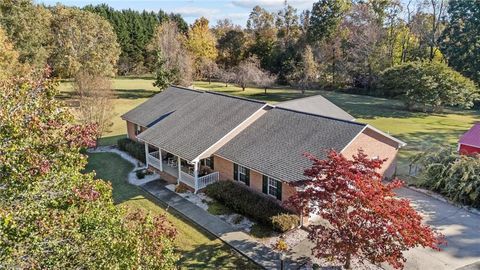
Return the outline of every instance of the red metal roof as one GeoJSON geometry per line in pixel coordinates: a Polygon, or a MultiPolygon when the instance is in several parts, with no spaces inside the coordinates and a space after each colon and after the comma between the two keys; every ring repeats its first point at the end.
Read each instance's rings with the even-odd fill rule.
{"type": "Polygon", "coordinates": [[[468,131],[462,135],[459,141],[460,144],[463,144],[473,146],[480,147],[480,122],[478,123],[477,123],[468,131]]]}

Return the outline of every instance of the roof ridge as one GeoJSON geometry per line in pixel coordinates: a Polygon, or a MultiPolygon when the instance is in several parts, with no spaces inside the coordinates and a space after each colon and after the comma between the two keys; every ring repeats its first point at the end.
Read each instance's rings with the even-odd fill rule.
{"type": "Polygon", "coordinates": [[[254,99],[244,98],[246,97],[241,97],[233,95],[223,93],[215,91],[210,91],[206,90],[208,91],[204,91],[204,93],[207,93],[232,98],[248,101],[263,104],[270,104],[266,102],[254,99]]]}
{"type": "Polygon", "coordinates": [[[168,86],[179,89],[184,90],[200,93],[204,93],[206,92],[202,90],[198,90],[182,86],[176,85],[174,85],[173,84],[168,86]]]}
{"type": "Polygon", "coordinates": [[[334,104],[334,105],[338,107],[337,105],[336,105],[328,99],[323,95],[319,93],[317,93],[317,94],[304,97],[298,98],[293,99],[285,101],[278,103],[276,104],[279,105],[300,100],[310,99],[311,98],[317,97],[319,96],[334,104]]]}
{"type": "Polygon", "coordinates": [[[322,115],[306,112],[292,109],[280,107],[278,106],[273,107],[276,109],[294,112],[297,113],[308,115],[321,118],[329,119],[352,124],[363,126],[367,126],[367,124],[355,121],[348,120],[344,119],[338,118],[322,115]]]}

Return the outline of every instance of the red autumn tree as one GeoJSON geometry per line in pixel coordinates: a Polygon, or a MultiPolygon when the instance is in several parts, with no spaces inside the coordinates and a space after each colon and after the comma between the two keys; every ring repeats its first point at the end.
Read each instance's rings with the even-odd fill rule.
{"type": "Polygon", "coordinates": [[[402,252],[417,246],[428,247],[438,250],[440,245],[444,242],[442,235],[436,233],[428,226],[422,224],[422,218],[411,206],[409,200],[397,198],[392,190],[402,186],[403,182],[396,180],[387,184],[382,183],[380,174],[375,171],[381,167],[385,160],[375,159],[370,159],[360,150],[352,160],[348,160],[342,155],[332,150],[328,154],[328,159],[322,160],[312,155],[306,154],[313,164],[311,168],[305,170],[304,175],[308,178],[294,185],[303,186],[300,191],[290,198],[287,203],[305,214],[313,213],[325,220],[325,224],[310,225],[309,239],[313,241],[315,245],[312,250],[313,255],[319,258],[330,258],[335,259],[344,264],[345,268],[349,269],[352,256],[358,258],[361,262],[368,261],[375,264],[385,262],[396,268],[403,268],[405,260],[402,252]]]}

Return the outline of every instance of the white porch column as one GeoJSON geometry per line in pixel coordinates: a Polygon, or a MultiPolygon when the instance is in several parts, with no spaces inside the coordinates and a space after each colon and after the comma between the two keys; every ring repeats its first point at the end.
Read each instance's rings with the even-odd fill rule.
{"type": "Polygon", "coordinates": [[[194,173],[195,189],[195,195],[198,191],[199,184],[198,181],[198,166],[199,168],[198,164],[199,164],[198,162],[194,162],[194,173]]]}
{"type": "Polygon", "coordinates": [[[178,184],[180,183],[181,171],[181,160],[179,156],[177,156],[178,174],[177,182],[178,184]]]}
{"type": "Polygon", "coordinates": [[[145,148],[145,158],[146,168],[148,168],[148,160],[149,150],[148,143],[145,142],[144,144],[145,148]]]}
{"type": "Polygon", "coordinates": [[[162,152],[160,148],[158,148],[159,156],[159,167],[160,171],[163,171],[163,163],[162,152]]]}

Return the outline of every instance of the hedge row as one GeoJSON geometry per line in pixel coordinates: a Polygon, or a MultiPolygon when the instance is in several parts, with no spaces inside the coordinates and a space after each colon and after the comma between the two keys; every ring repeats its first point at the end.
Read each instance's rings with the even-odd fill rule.
{"type": "Polygon", "coordinates": [[[298,217],[277,203],[274,199],[255,192],[243,185],[230,181],[220,181],[210,185],[205,188],[205,192],[209,197],[213,198],[238,213],[251,218],[261,223],[272,227],[277,230],[283,232],[299,225],[299,221],[298,217]]]}
{"type": "Polygon", "coordinates": [[[128,153],[135,158],[144,163],[146,163],[145,151],[145,147],[144,144],[134,141],[128,138],[122,138],[124,139],[120,139],[117,141],[117,145],[119,149],[128,153]]]}

